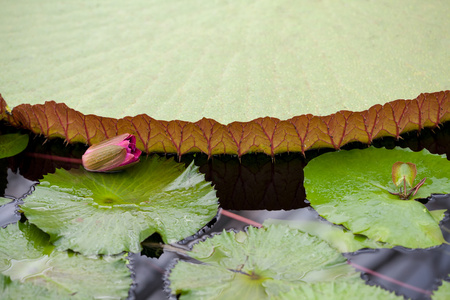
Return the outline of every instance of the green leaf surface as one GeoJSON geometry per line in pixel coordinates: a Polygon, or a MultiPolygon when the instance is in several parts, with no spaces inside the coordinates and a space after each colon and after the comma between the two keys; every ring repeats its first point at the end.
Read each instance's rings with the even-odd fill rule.
{"type": "Polygon", "coordinates": [[[234,299],[238,294],[241,299],[268,299],[280,293],[289,291],[292,286],[325,281],[332,281],[337,278],[355,273],[346,263],[346,259],[338,252],[323,241],[306,233],[281,225],[270,225],[260,229],[249,227],[247,232],[224,232],[195,245],[188,255],[193,258],[198,260],[204,264],[196,264],[180,261],[176,265],[171,271],[169,278],[172,292],[181,295],[181,299],[234,299]]]}
{"type": "Polygon", "coordinates": [[[398,148],[390,150],[371,147],[363,150],[338,151],[324,154],[310,161],[304,170],[305,181],[304,183],[308,199],[321,216],[333,223],[343,225],[354,233],[364,235],[376,241],[413,248],[425,248],[439,245],[445,242],[438,224],[443,215],[442,211],[430,213],[423,204],[414,200],[401,200],[395,195],[391,195],[388,191],[397,191],[391,176],[392,165],[398,161],[413,162],[417,167],[417,178],[428,178],[414,198],[425,198],[434,193],[450,193],[450,180],[448,176],[450,169],[450,164],[443,156],[430,154],[426,149],[419,152],[398,148]]]}
{"type": "Polygon", "coordinates": [[[107,257],[100,258],[96,257],[87,258],[79,254],[56,251],[54,246],[49,243],[49,236],[32,224],[18,222],[0,230],[0,293],[3,299],[90,299],[94,298],[123,299],[127,297],[132,281],[125,256],[107,257]]]}
{"type": "Polygon", "coordinates": [[[27,218],[51,236],[51,241],[61,250],[70,249],[85,254],[115,254],[124,251],[141,252],[140,242],[155,232],[159,233],[165,243],[172,243],[194,234],[217,214],[218,204],[214,189],[192,163],[188,168],[172,159],[154,157],[142,157],[140,163],[118,173],[104,174],[88,172],[81,168],[68,171],[60,169],[53,174],[46,175],[33,194],[24,199],[25,203],[21,206],[27,218]]]}
{"type": "Polygon", "coordinates": [[[298,285],[290,291],[280,295],[273,299],[282,300],[296,300],[300,299],[305,300],[322,300],[326,299],[341,300],[363,299],[368,300],[403,299],[403,297],[396,296],[395,294],[376,286],[370,286],[365,284],[359,277],[359,275],[356,275],[351,278],[339,279],[332,282],[324,282],[298,285]]]}
{"type": "Polygon", "coordinates": [[[374,105],[397,99],[412,99],[420,93],[444,90],[450,86],[447,65],[450,30],[447,5],[440,0],[360,1],[356,0],[296,1],[283,0],[237,1],[152,1],[139,0],[128,3],[116,0],[106,2],[50,1],[17,0],[3,2],[0,11],[0,91],[11,107],[23,103],[42,103],[47,100],[62,102],[82,112],[117,118],[144,113],[161,120],[179,119],[193,122],[207,116],[225,124],[234,121],[246,121],[267,115],[284,119],[303,114],[325,115],[344,109],[358,111],[374,105]]]}
{"type": "Polygon", "coordinates": [[[13,201],[13,200],[8,198],[0,197],[0,206],[4,205],[13,201]]]}
{"type": "Polygon", "coordinates": [[[65,295],[59,294],[57,290],[49,290],[42,286],[37,285],[28,282],[22,283],[19,281],[11,280],[9,276],[5,276],[0,273],[0,292],[3,300],[20,300],[33,299],[37,300],[60,299],[77,299],[77,297],[72,297],[69,295],[65,295]]]}
{"type": "Polygon", "coordinates": [[[356,235],[349,231],[339,226],[318,220],[310,220],[306,221],[300,220],[290,220],[268,219],[262,224],[265,226],[273,224],[282,224],[291,228],[296,229],[309,234],[325,241],[341,253],[352,252],[365,248],[390,248],[393,246],[386,243],[377,242],[362,235],[356,235]]]}
{"type": "Polygon", "coordinates": [[[29,138],[27,134],[14,133],[12,134],[8,134],[0,135],[0,160],[1,158],[10,157],[16,155],[23,151],[27,146],[28,144],[29,138]]]}
{"type": "Polygon", "coordinates": [[[441,286],[438,289],[438,290],[433,293],[432,299],[435,300],[445,300],[450,299],[450,282],[446,281],[443,281],[441,286]]]}

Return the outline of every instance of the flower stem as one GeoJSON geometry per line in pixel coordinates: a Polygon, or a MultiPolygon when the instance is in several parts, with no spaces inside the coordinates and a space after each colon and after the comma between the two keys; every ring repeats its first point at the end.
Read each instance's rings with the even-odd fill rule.
{"type": "Polygon", "coordinates": [[[221,210],[219,211],[221,215],[224,215],[228,217],[250,225],[258,228],[262,228],[263,226],[263,225],[259,223],[244,217],[238,215],[223,209],[219,209],[221,210]]]}
{"type": "Polygon", "coordinates": [[[31,152],[27,152],[26,155],[32,157],[46,159],[65,162],[76,164],[82,164],[82,160],[77,158],[73,158],[57,156],[48,154],[37,153],[31,152]]]}

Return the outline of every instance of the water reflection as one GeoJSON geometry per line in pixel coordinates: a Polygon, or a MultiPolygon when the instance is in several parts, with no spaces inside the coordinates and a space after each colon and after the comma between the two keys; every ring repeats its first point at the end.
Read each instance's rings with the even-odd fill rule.
{"type": "Polygon", "coordinates": [[[5,166],[6,174],[6,178],[2,180],[4,183],[3,188],[0,192],[2,197],[6,198],[11,199],[11,202],[4,205],[0,207],[0,228],[16,222],[21,219],[21,215],[18,211],[18,205],[24,203],[20,200],[29,195],[33,191],[34,185],[38,183],[37,181],[32,181],[25,178],[18,171],[15,173],[9,168],[5,166]]]}

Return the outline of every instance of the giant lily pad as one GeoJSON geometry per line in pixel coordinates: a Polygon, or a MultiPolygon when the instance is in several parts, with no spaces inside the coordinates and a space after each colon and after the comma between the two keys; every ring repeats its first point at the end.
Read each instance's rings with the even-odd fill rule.
{"type": "Polygon", "coordinates": [[[132,281],[125,256],[94,258],[88,258],[78,254],[56,251],[49,241],[49,236],[32,224],[19,222],[0,230],[0,293],[3,299],[87,299],[96,298],[123,299],[127,297],[132,281]]]}
{"type": "Polygon", "coordinates": [[[218,204],[214,189],[193,164],[186,168],[182,163],[177,163],[172,159],[155,157],[143,158],[140,163],[119,173],[105,174],[87,172],[83,168],[68,171],[60,169],[54,174],[46,175],[33,194],[25,199],[22,208],[27,218],[51,236],[51,241],[60,249],[70,249],[86,254],[113,254],[125,251],[139,252],[141,248],[140,243],[150,235],[156,232],[160,234],[164,242],[171,243],[182,239],[195,233],[216,215],[218,204]]]}
{"type": "Polygon", "coordinates": [[[342,224],[356,234],[364,235],[374,240],[414,248],[425,248],[441,244],[445,242],[438,224],[443,216],[443,211],[428,211],[424,205],[414,200],[400,200],[398,196],[390,194],[389,191],[398,191],[392,180],[392,166],[396,161],[411,162],[417,165],[417,179],[427,178],[424,184],[419,190],[415,198],[426,198],[432,193],[450,193],[450,178],[447,177],[450,171],[450,164],[443,156],[431,154],[426,150],[419,152],[398,148],[392,150],[372,148],[361,150],[342,151],[324,154],[310,161],[304,170],[305,174],[305,187],[308,199],[321,216],[336,224],[342,224]]]}
{"type": "Polygon", "coordinates": [[[351,142],[371,143],[375,139],[386,136],[399,138],[401,134],[414,130],[420,130],[425,127],[435,127],[442,123],[450,120],[450,90],[441,92],[420,94],[417,98],[409,100],[396,100],[382,106],[376,105],[359,112],[342,111],[326,116],[301,115],[287,120],[280,120],[276,118],[266,117],[247,122],[235,122],[225,125],[211,119],[203,119],[194,123],[176,120],[168,121],[156,120],[145,114],[117,119],[82,114],[63,103],[47,102],[43,105],[37,104],[32,106],[27,104],[20,105],[14,108],[11,115],[7,113],[6,103],[0,94],[0,118],[6,118],[11,124],[32,130],[35,134],[44,135],[48,138],[63,138],[67,141],[94,144],[116,135],[127,133],[136,135],[138,148],[147,153],[160,152],[182,155],[191,152],[202,152],[210,156],[216,154],[229,154],[241,156],[250,152],[261,152],[273,156],[278,153],[291,152],[304,152],[310,149],[327,147],[337,149],[351,142]]]}
{"type": "MultiPolygon", "coordinates": [[[[181,295],[181,299],[234,299],[238,294],[241,299],[268,299],[299,285],[326,282],[324,289],[333,284],[333,279],[350,276],[355,273],[346,263],[342,255],[323,241],[304,232],[281,225],[270,225],[260,229],[249,227],[248,232],[224,232],[195,245],[188,255],[202,262],[202,264],[194,264],[183,261],[179,261],[171,271],[169,278],[172,292],[181,295]]],[[[319,294],[322,288],[318,288],[319,294]]]]}
{"type": "Polygon", "coordinates": [[[157,1],[150,4],[143,0],[126,3],[118,1],[80,3],[74,0],[57,3],[48,0],[38,1],[21,0],[4,2],[0,11],[1,92],[13,107],[20,103],[41,103],[46,100],[62,101],[83,112],[112,117],[150,113],[153,118],[167,120],[176,119],[196,121],[203,117],[216,118],[219,122],[244,121],[268,115],[284,119],[306,113],[325,115],[342,109],[363,110],[372,105],[400,98],[411,98],[425,91],[438,91],[449,87],[448,64],[448,40],[450,23],[445,5],[439,0],[365,1],[271,1],[157,1]]]}

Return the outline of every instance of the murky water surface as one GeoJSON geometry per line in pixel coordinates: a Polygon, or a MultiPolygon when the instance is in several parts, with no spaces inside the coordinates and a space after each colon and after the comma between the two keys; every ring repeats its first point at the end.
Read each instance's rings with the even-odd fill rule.
{"type": "MultiPolygon", "coordinates": [[[[216,188],[221,208],[261,224],[268,218],[286,220],[316,220],[321,219],[313,209],[309,207],[303,184],[303,169],[309,160],[329,150],[307,152],[306,158],[299,154],[288,154],[277,156],[274,160],[262,154],[243,156],[240,161],[237,157],[227,156],[218,156],[208,160],[205,155],[186,155],[180,160],[188,165],[193,160],[208,181],[212,182],[216,188]]],[[[375,284],[412,299],[429,299],[432,292],[440,285],[442,280],[449,280],[450,266],[450,245],[443,245],[429,250],[413,250],[397,247],[391,249],[363,250],[345,255],[353,266],[362,272],[362,278],[370,284],[375,284]]],[[[23,153],[16,157],[0,160],[0,194],[13,202],[0,206],[0,227],[18,221],[21,217],[16,208],[23,198],[33,191],[33,187],[45,174],[54,172],[56,168],[70,169],[78,165],[31,157],[23,153]]],[[[169,295],[165,290],[163,279],[168,268],[179,254],[153,247],[161,241],[159,236],[152,236],[143,243],[145,249],[140,253],[130,254],[136,283],[129,298],[142,299],[164,299],[169,295]]],[[[431,152],[450,155],[450,125],[446,124],[437,130],[423,130],[420,134],[416,132],[406,135],[399,141],[389,138],[376,141],[375,146],[391,148],[397,145],[415,150],[426,148],[431,152]]],[[[46,142],[36,136],[26,151],[80,158],[85,149],[84,145],[65,147],[62,141],[46,142]]],[[[248,223],[221,214],[197,235],[182,242],[179,246],[187,249],[202,236],[220,232],[224,229],[244,230],[248,223]]],[[[429,209],[450,209],[450,195],[433,195],[424,201],[429,209]]],[[[448,213],[441,225],[446,240],[450,242],[450,220],[448,213]]],[[[354,143],[345,148],[363,148],[368,146],[354,143]]]]}

